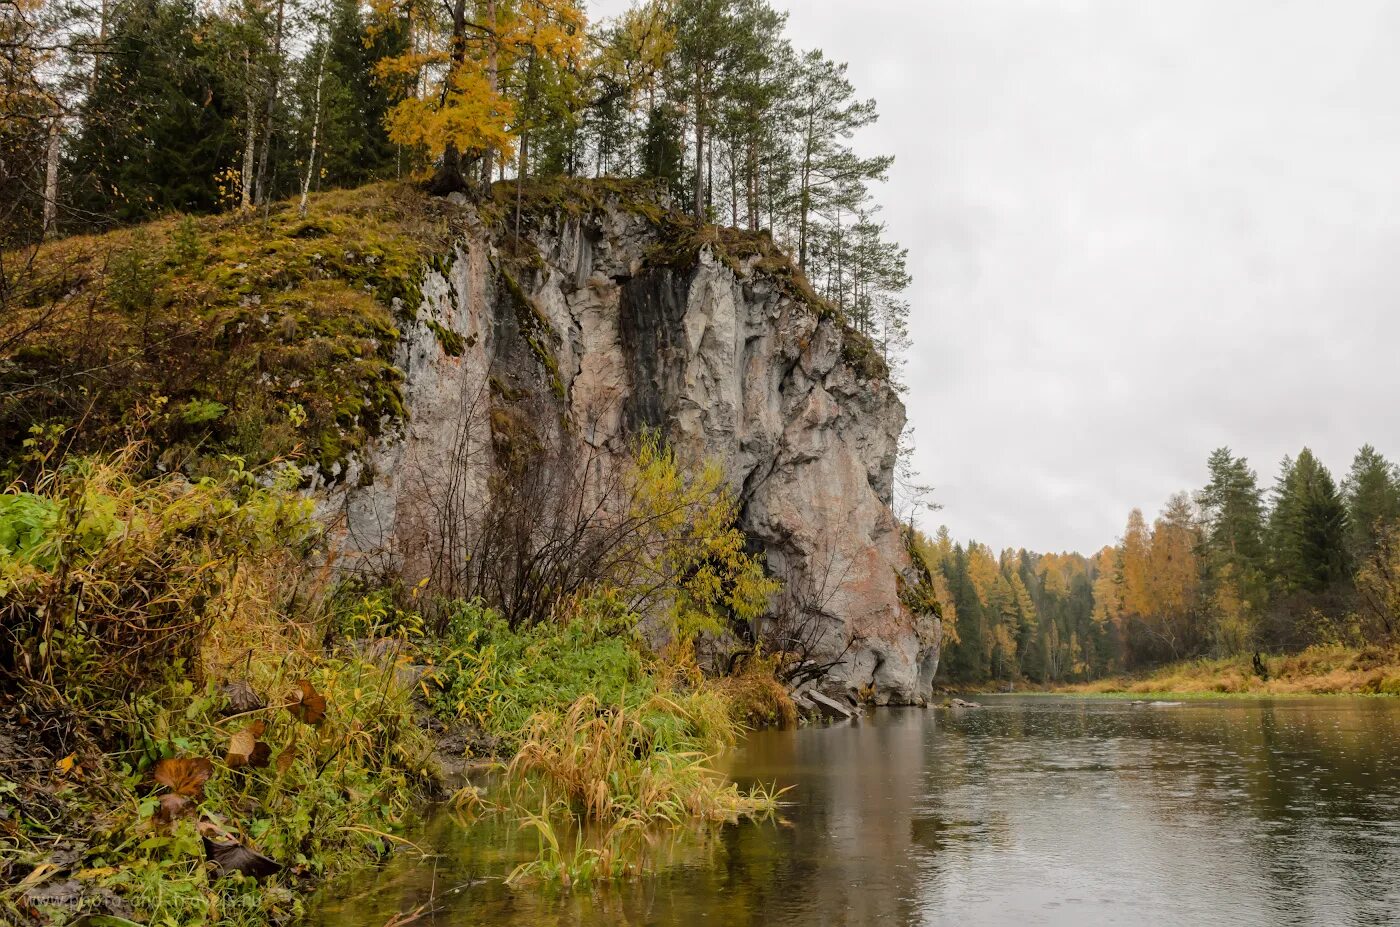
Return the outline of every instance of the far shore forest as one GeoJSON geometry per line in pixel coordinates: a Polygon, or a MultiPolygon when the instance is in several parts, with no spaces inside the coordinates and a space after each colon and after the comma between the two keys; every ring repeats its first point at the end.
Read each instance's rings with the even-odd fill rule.
{"type": "Polygon", "coordinates": [[[1196,493],[1174,493],[1152,521],[1134,508],[1119,540],[1090,555],[1006,550],[999,554],[982,543],[956,543],[945,530],[918,540],[918,549],[933,568],[944,621],[943,676],[962,682],[1018,681],[1056,684],[1144,670],[1181,660],[1298,652],[1311,647],[1393,648],[1400,630],[1400,470],[1368,444],[1358,451],[1340,483],[1308,447],[1282,461],[1272,486],[1265,487],[1247,459],[1223,447],[1209,455],[1209,482],[1196,493]]]}

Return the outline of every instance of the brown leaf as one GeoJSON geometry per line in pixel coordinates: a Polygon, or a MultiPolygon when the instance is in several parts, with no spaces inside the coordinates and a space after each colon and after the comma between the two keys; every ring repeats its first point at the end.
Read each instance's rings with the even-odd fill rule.
{"type": "Polygon", "coordinates": [[[225,714],[240,714],[260,709],[266,706],[264,702],[248,682],[240,680],[220,686],[220,693],[225,701],[225,714]]]}
{"type": "Polygon", "coordinates": [[[278,755],[276,761],[276,767],[279,775],[285,775],[297,759],[298,749],[298,737],[295,729],[293,729],[292,737],[290,741],[278,755]]]}
{"type": "Polygon", "coordinates": [[[250,727],[232,735],[226,754],[225,761],[230,768],[236,768],[249,764],[252,755],[258,743],[257,736],[250,727]]]}
{"type": "Polygon", "coordinates": [[[300,721],[312,725],[320,724],[325,715],[326,707],[326,698],[317,692],[309,681],[301,678],[296,684],[300,690],[299,694],[291,696],[286,706],[289,712],[300,721]]]}
{"type": "Polygon", "coordinates": [[[265,768],[270,761],[271,749],[267,744],[257,739],[266,731],[266,723],[260,719],[253,722],[245,729],[236,733],[231,737],[225,760],[230,769],[249,765],[255,768],[265,768]]]}
{"type": "Polygon", "coordinates": [[[167,793],[160,796],[158,809],[153,813],[153,819],[162,823],[172,823],[179,818],[192,815],[195,805],[192,799],[184,795],[176,793],[167,793]]]}
{"type": "Polygon", "coordinates": [[[237,872],[256,879],[267,877],[281,871],[282,866],[268,857],[245,845],[234,835],[212,820],[204,818],[197,825],[208,859],[214,863],[216,876],[221,877],[237,872]]]}
{"type": "Polygon", "coordinates": [[[154,772],[154,781],[169,788],[174,793],[197,800],[202,797],[204,784],[212,775],[212,762],[206,758],[175,758],[162,760],[156,764],[154,772]]]}

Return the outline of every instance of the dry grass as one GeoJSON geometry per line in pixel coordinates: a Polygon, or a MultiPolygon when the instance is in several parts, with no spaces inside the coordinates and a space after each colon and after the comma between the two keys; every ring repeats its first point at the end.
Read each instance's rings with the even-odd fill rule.
{"type": "Polygon", "coordinates": [[[640,824],[730,821],[773,811],[777,796],[759,789],[745,792],[710,767],[708,748],[718,747],[734,736],[723,700],[707,697],[686,699],[686,704],[657,695],[638,708],[602,705],[592,696],[583,696],[564,712],[543,712],[531,721],[525,742],[508,769],[515,784],[517,804],[526,805],[526,794],[539,794],[558,797],[582,820],[610,823],[630,818],[640,824]]]}
{"type": "Polygon", "coordinates": [[[791,727],[796,725],[798,720],[797,710],[787,690],[775,677],[769,667],[756,667],[741,675],[720,679],[714,685],[728,702],[730,715],[736,722],[749,729],[768,727],[791,727]]]}
{"type": "Polygon", "coordinates": [[[1268,679],[1255,674],[1251,658],[1242,657],[1198,660],[1169,665],[1145,676],[1120,676],[1062,687],[1059,691],[1086,694],[1263,695],[1364,694],[1400,695],[1400,650],[1379,648],[1356,649],[1337,646],[1316,646],[1297,654],[1263,657],[1268,679]]]}

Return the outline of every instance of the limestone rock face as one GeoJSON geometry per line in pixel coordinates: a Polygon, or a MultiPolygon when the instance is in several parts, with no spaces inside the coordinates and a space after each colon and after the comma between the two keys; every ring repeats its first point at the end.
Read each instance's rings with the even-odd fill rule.
{"type": "Polygon", "coordinates": [[[656,428],[685,461],[720,463],[741,506],[740,525],[765,555],[769,571],[785,584],[771,620],[799,635],[812,665],[825,668],[821,687],[895,704],[924,704],[938,664],[938,618],[911,613],[900,590],[917,579],[890,506],[897,444],[905,419],[903,407],[866,341],[793,287],[791,270],[757,254],[736,258],[709,244],[684,257],[656,257],[668,234],[653,212],[631,209],[616,196],[584,212],[535,215],[526,233],[531,260],[520,262],[521,246],[463,205],[456,250],[426,272],[416,321],[406,326],[400,346],[408,420],[353,466],[338,490],[322,494],[327,515],[337,514],[343,556],[370,567],[397,570],[413,582],[453,556],[451,537],[490,504],[494,446],[498,451],[506,402],[531,424],[547,452],[592,461],[625,453],[627,437],[656,428]]]}

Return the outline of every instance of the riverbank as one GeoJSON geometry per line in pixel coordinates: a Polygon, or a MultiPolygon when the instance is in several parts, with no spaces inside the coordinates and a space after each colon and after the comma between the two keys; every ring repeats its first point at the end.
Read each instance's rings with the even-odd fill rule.
{"type": "Polygon", "coordinates": [[[1260,656],[1262,675],[1251,656],[1194,660],[1171,664],[1141,675],[1125,675],[1053,687],[1049,691],[1067,694],[1202,697],[1218,697],[1234,695],[1318,695],[1323,694],[1400,695],[1400,650],[1370,647],[1361,649],[1336,646],[1317,646],[1296,654],[1260,656]]]}
{"type": "MultiPolygon", "coordinates": [[[[602,584],[558,603],[547,622],[513,624],[480,603],[428,598],[418,590],[348,581],[327,570],[323,531],[290,466],[249,472],[236,463],[217,478],[143,477],[145,448],[137,443],[114,457],[76,459],[0,496],[0,623],[8,635],[0,707],[0,921],[61,926],[91,915],[148,924],[280,924],[301,918],[308,892],[410,845],[404,836],[429,802],[451,796],[469,762],[505,767],[508,788],[488,798],[468,784],[455,794],[459,807],[538,831],[538,857],[518,878],[568,884],[633,875],[644,867],[643,846],[659,828],[708,826],[772,812],[776,795],[760,785],[741,789],[709,765],[749,727],[792,716],[794,708],[769,659],[749,660],[738,674],[715,680],[702,672],[688,638],[659,654],[647,645],[626,587],[602,584]],[[599,839],[562,848],[557,834],[587,830],[599,839]]],[[[667,455],[652,466],[682,493],[690,482],[667,455]]],[[[696,593],[685,600],[692,620],[705,601],[696,593]]]]}

